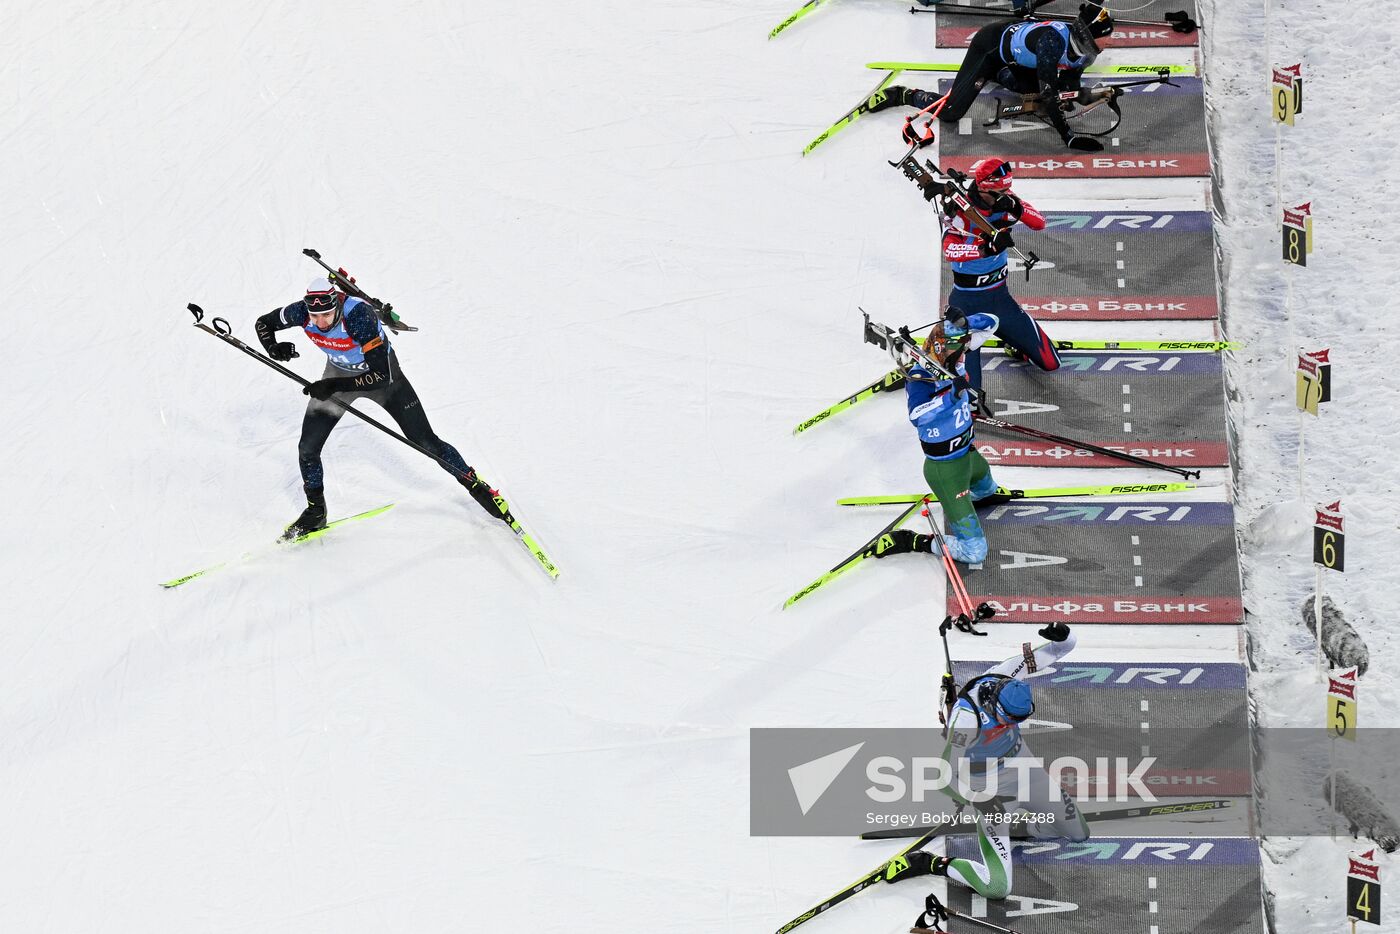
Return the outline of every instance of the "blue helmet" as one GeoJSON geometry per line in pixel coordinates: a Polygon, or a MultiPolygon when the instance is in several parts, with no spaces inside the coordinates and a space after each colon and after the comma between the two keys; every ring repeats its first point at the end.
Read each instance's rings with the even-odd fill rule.
{"type": "Polygon", "coordinates": [[[1033,714],[1035,707],[1030,686],[1020,679],[1009,679],[999,684],[992,699],[995,705],[1006,718],[1015,722],[1024,721],[1033,714]]]}

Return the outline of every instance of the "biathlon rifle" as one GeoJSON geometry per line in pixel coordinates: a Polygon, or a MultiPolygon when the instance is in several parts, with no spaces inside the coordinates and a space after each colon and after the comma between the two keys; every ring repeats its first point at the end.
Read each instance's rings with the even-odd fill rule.
{"type": "MultiPolygon", "coordinates": [[[[864,321],[864,342],[875,345],[889,352],[900,371],[906,371],[916,363],[929,372],[937,375],[943,379],[958,381],[959,377],[942,363],[924,351],[919,340],[913,337],[907,325],[896,330],[878,322],[872,322],[869,313],[860,308],[864,321]]],[[[972,401],[975,408],[978,393],[969,387],[967,391],[972,394],[972,401]]]]}
{"type": "MultiPolygon", "coordinates": [[[[1115,131],[1122,121],[1122,112],[1118,101],[1126,88],[1146,85],[1163,84],[1180,87],[1170,80],[1171,73],[1169,69],[1163,68],[1152,78],[1113,84],[1105,83],[1077,91],[1066,91],[1059,93],[1056,103],[1061,109],[1066,120],[1076,119],[1105,104],[1116,115],[1112,125],[1105,130],[1094,132],[1076,131],[1078,135],[1099,137],[1106,136],[1115,131]],[[1068,112],[1076,104],[1085,105],[1080,109],[1068,112]]],[[[997,108],[992,118],[982,125],[988,127],[998,126],[1004,118],[1035,116],[1048,122],[1045,112],[1045,103],[1039,93],[1023,94],[1020,103],[1009,104],[1003,99],[997,98],[997,108]]]]}
{"type": "MultiPolygon", "coordinates": [[[[1005,19],[1019,15],[1032,20],[1054,20],[1064,22],[1072,22],[1079,17],[1074,14],[1044,13],[1035,13],[1035,9],[1044,4],[1037,3],[1020,12],[1008,9],[996,9],[984,7],[966,7],[960,6],[942,9],[910,7],[910,14],[942,12],[951,15],[966,15],[1005,19]]],[[[1185,11],[1165,12],[1162,22],[1157,22],[1113,17],[1114,25],[1146,26],[1150,27],[1166,24],[1175,32],[1188,35],[1200,28],[1197,22],[1185,11]]],[[[1110,16],[1114,12],[1109,10],[1110,16]]]]}
{"type": "MultiPolygon", "coordinates": [[[[906,140],[911,142],[910,148],[900,160],[889,162],[922,189],[929,200],[936,198],[952,202],[974,227],[990,241],[1000,230],[972,202],[968,186],[970,181],[965,174],[955,169],[942,170],[928,159],[921,166],[915,154],[932,139],[932,132],[926,124],[927,139],[919,136],[906,124],[906,140]],[[935,175],[947,180],[940,184],[935,175]]],[[[1041,260],[1033,251],[1024,251],[1013,245],[1009,249],[1022,261],[1028,282],[1032,268],[1041,260]]]]}
{"type": "Polygon", "coordinates": [[[306,247],[302,252],[320,265],[326,270],[328,279],[340,290],[369,304],[375,311],[382,323],[396,333],[418,331],[418,328],[406,324],[394,310],[391,303],[381,301],[370,296],[356,284],[355,279],[343,268],[333,268],[327,264],[316,250],[306,247]]]}

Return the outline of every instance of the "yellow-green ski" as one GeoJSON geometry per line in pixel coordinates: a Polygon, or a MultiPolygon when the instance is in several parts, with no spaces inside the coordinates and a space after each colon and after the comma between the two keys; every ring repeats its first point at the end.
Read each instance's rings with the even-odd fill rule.
{"type": "Polygon", "coordinates": [[[885,90],[899,74],[899,69],[894,69],[889,72],[876,87],[857,105],[849,111],[840,119],[806,146],[803,151],[804,157],[827,139],[885,100],[885,90]]]}
{"type": "Polygon", "coordinates": [[[786,19],[772,29],[768,36],[770,40],[794,23],[808,15],[826,0],[807,0],[804,4],[786,19]]]}
{"type": "MultiPolygon", "coordinates": [[[[1109,496],[1170,493],[1196,489],[1198,484],[1190,482],[1154,483],[1022,489],[1008,489],[1000,486],[996,492],[1013,500],[1028,498],[1109,496]]],[[[836,501],[838,506],[870,506],[901,505],[920,502],[931,493],[917,494],[897,494],[843,498],[836,501]]]]}
{"type": "Polygon", "coordinates": [[[906,847],[867,874],[779,928],[776,934],[786,934],[817,915],[826,911],[868,887],[884,880],[887,869],[894,862],[903,860],[908,854],[921,849],[938,836],[948,831],[953,825],[947,824],[937,826],[925,833],[906,847]]]}
{"type": "MultiPolygon", "coordinates": [[[[1195,75],[1197,66],[1190,64],[1116,65],[1095,64],[1085,70],[1085,74],[1116,75],[1151,75],[1165,69],[1171,74],[1182,75],[1195,75]]],[[[959,63],[882,62],[867,63],[865,68],[878,70],[956,73],[960,67],[959,63]]]]}
{"type": "MultiPolygon", "coordinates": [[[[296,544],[321,537],[334,528],[347,523],[380,515],[392,508],[394,504],[391,503],[378,508],[332,521],[322,528],[285,541],[278,541],[278,546],[296,544]]],[[[161,583],[161,587],[171,589],[235,563],[249,559],[260,553],[259,550],[246,553],[233,561],[228,561],[161,583]]]]}
{"type": "MultiPolygon", "coordinates": [[[[1148,351],[1195,351],[1218,352],[1238,349],[1242,346],[1239,342],[1223,341],[1134,340],[1122,341],[1100,340],[1080,340],[1067,339],[1051,341],[1057,350],[1125,350],[1148,351]]],[[[990,338],[982,345],[988,347],[1003,347],[1008,346],[1004,340],[997,338],[990,338]]]]}
{"type": "Polygon", "coordinates": [[[884,375],[875,381],[796,426],[793,430],[794,434],[802,433],[833,415],[879,393],[897,390],[904,385],[904,376],[898,369],[884,375]]]}
{"type": "Polygon", "coordinates": [[[497,491],[492,497],[503,519],[521,543],[551,579],[557,579],[560,571],[535,540],[521,525],[513,515],[507,502],[497,491]]]}
{"type": "Polygon", "coordinates": [[[933,497],[930,492],[919,497],[912,506],[879,532],[854,553],[839,563],[826,573],[790,597],[784,604],[784,609],[799,601],[867,558],[875,556],[893,545],[892,532],[922,507],[925,499],[933,497]]]}

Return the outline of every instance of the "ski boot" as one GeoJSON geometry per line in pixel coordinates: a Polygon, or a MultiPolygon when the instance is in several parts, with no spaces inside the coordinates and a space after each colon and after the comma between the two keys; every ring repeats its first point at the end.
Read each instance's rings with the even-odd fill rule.
{"type": "Polygon", "coordinates": [[[1011,501],[1015,498],[1010,492],[998,488],[996,491],[980,498],[973,499],[975,508],[991,507],[1007,503],[1011,501]]]}
{"type": "Polygon", "coordinates": [[[913,552],[933,553],[932,539],[930,535],[916,533],[910,530],[900,529],[881,537],[876,543],[875,558],[882,558],[889,555],[913,552]]]}
{"type": "Polygon", "coordinates": [[[921,111],[936,101],[938,96],[929,91],[907,88],[900,85],[892,85],[871,95],[867,102],[868,113],[877,113],[898,106],[913,106],[921,111]]]}
{"type": "Polygon", "coordinates": [[[908,878],[925,875],[946,875],[950,858],[931,854],[921,850],[895,857],[886,865],[884,882],[893,883],[908,878]]]}
{"type": "Polygon", "coordinates": [[[467,479],[459,480],[471,497],[491,516],[506,522],[510,521],[495,501],[497,491],[492,489],[479,477],[474,468],[468,468],[467,479]]]}
{"type": "Polygon", "coordinates": [[[307,490],[306,494],[308,505],[296,520],[285,529],[279,540],[285,542],[292,541],[312,532],[325,528],[327,521],[327,508],[323,490],[307,490]]]}
{"type": "Polygon", "coordinates": [[[1005,356],[1018,363],[1027,361],[1027,357],[1025,353],[1019,349],[1009,344],[1003,345],[1003,352],[1005,356]]]}
{"type": "Polygon", "coordinates": [[[969,490],[975,508],[999,505],[1011,501],[1013,497],[1010,492],[998,486],[989,473],[983,478],[982,482],[973,485],[969,490]]]}

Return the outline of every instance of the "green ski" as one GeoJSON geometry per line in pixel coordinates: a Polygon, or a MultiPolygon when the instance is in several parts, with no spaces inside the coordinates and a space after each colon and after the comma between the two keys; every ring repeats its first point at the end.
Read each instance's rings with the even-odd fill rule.
{"type": "Polygon", "coordinates": [[[492,497],[502,518],[526,549],[552,579],[557,579],[560,571],[535,540],[521,525],[513,515],[506,500],[498,492],[492,497]]]}
{"type": "Polygon", "coordinates": [[[771,30],[768,36],[770,40],[797,21],[803,18],[826,0],[807,0],[803,5],[786,19],[771,30]]]}
{"type": "Polygon", "coordinates": [[[804,157],[832,135],[870,111],[886,99],[885,90],[894,80],[900,72],[896,69],[890,71],[869,95],[810,143],[803,150],[804,157]]]}
{"type": "Polygon", "coordinates": [[[921,849],[934,839],[952,827],[952,823],[929,830],[890,859],[883,862],[876,868],[822,902],[787,923],[778,929],[777,934],[786,934],[817,915],[826,911],[872,885],[879,883],[885,878],[887,869],[891,864],[902,860],[910,853],[921,849]]]}
{"type": "MultiPolygon", "coordinates": [[[[1132,75],[1153,74],[1165,69],[1171,74],[1180,75],[1194,75],[1197,67],[1191,64],[1162,64],[1160,65],[1092,65],[1084,71],[1088,74],[1119,75],[1132,75]]],[[[871,70],[934,72],[956,73],[960,67],[960,63],[879,62],[871,62],[864,66],[871,70]]]]}
{"type": "Polygon", "coordinates": [[[799,434],[837,413],[881,392],[891,392],[904,386],[904,376],[898,369],[884,375],[875,381],[796,426],[793,430],[793,434],[799,434]]]}
{"type": "Polygon", "coordinates": [[[933,496],[929,493],[918,498],[911,507],[902,513],[854,553],[839,563],[829,571],[789,598],[784,605],[784,609],[789,607],[867,558],[872,557],[890,547],[893,543],[890,534],[923,506],[924,500],[933,496]]]}
{"type": "MultiPolygon", "coordinates": [[[[1163,340],[1114,341],[1092,340],[1053,340],[1053,344],[1057,350],[1126,350],[1149,351],[1201,351],[1216,352],[1239,349],[1242,345],[1238,342],[1224,341],[1185,341],[1163,340]]],[[[1008,346],[1001,338],[989,338],[983,346],[996,348],[1008,346]]]]}
{"type": "MultiPolygon", "coordinates": [[[[321,537],[333,529],[347,523],[380,515],[392,508],[394,504],[391,503],[378,508],[332,521],[322,528],[285,541],[278,541],[277,547],[296,544],[321,537]]],[[[228,561],[196,571],[186,575],[160,584],[162,588],[171,589],[235,563],[250,559],[266,550],[266,548],[246,553],[233,561],[228,561]]]]}
{"type": "MultiPolygon", "coordinates": [[[[1196,489],[1198,484],[1190,482],[1166,482],[1158,483],[1062,487],[1054,488],[1010,489],[999,487],[996,494],[1008,496],[1011,500],[1028,498],[1106,496],[1167,493],[1196,489]]],[[[869,506],[902,505],[922,502],[930,493],[918,494],[897,494],[843,498],[836,501],[838,506],[869,506]]]]}

